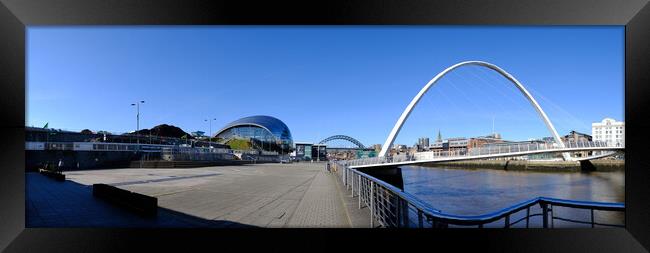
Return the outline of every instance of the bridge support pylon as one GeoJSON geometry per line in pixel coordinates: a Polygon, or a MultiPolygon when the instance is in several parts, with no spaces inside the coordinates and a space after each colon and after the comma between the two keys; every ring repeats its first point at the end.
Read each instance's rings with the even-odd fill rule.
{"type": "Polygon", "coordinates": [[[394,166],[382,166],[384,167],[362,168],[358,168],[357,170],[364,173],[381,180],[389,184],[402,190],[404,190],[403,178],[401,168],[394,166]]]}

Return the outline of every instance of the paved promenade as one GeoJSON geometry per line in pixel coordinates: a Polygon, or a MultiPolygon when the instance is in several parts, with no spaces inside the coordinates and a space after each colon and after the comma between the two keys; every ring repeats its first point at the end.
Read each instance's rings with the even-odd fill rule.
{"type": "Polygon", "coordinates": [[[247,225],[221,220],[205,220],[163,208],[159,208],[157,217],[144,217],[122,209],[92,196],[92,190],[90,186],[83,185],[70,181],[58,182],[37,173],[26,173],[26,227],[97,227],[138,228],[161,227],[207,227],[218,228],[241,227],[252,227],[247,225]]]}
{"type": "Polygon", "coordinates": [[[345,209],[343,201],[333,174],[330,174],[321,170],[316,175],[311,181],[309,187],[305,193],[296,209],[286,225],[286,227],[351,227],[352,223],[345,209]]]}
{"type": "MultiPolygon", "coordinates": [[[[368,227],[369,214],[367,209],[358,209],[356,199],[351,198],[335,175],[327,172],[324,163],[295,163],[293,164],[264,164],[233,166],[223,166],[183,169],[122,169],[75,171],[65,172],[68,181],[64,182],[77,190],[61,195],[65,188],[57,186],[52,180],[52,185],[40,190],[28,181],[28,188],[33,188],[27,202],[33,207],[28,209],[28,215],[39,222],[33,226],[47,225],[50,220],[39,217],[38,213],[57,208],[59,201],[53,201],[52,198],[62,199],[85,199],[80,203],[92,203],[92,208],[75,213],[83,217],[106,216],[119,216],[123,218],[102,219],[105,224],[110,226],[111,221],[128,224],[134,219],[122,211],[91,197],[89,184],[104,183],[143,194],[158,197],[159,208],[172,215],[165,215],[161,218],[174,221],[148,222],[145,226],[163,223],[167,226],[205,226],[228,227],[237,226],[276,227],[368,227]],[[85,189],[86,193],[78,193],[79,189],[85,189]]],[[[64,224],[68,226],[75,226],[74,216],[68,215],[64,224]]],[[[77,205],[63,209],[77,208],[85,210],[77,205]]],[[[36,174],[31,177],[41,176],[36,174]]]]}

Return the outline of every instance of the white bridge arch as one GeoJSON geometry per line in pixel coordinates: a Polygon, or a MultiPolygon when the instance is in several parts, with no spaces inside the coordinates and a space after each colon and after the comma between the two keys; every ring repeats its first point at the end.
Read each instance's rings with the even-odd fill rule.
{"type": "MultiPolygon", "coordinates": [[[[392,145],[395,139],[409,115],[425,93],[440,79],[452,70],[465,65],[475,65],[485,67],[495,71],[503,76],[513,83],[521,93],[525,96],[535,109],[544,122],[547,128],[552,135],[557,145],[561,148],[565,147],[558,133],[546,114],[537,102],[521,83],[517,79],[507,72],[494,64],[482,61],[464,61],[451,66],[441,72],[428,82],[413,99],[403,112],[384,143],[380,152],[379,157],[384,157],[392,145]]],[[[572,160],[568,153],[562,153],[564,160],[572,160]]]]}

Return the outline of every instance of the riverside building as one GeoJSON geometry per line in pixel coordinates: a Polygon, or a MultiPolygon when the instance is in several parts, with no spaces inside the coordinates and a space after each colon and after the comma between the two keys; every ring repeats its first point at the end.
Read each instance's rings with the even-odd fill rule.
{"type": "Polygon", "coordinates": [[[604,141],[607,145],[624,146],[625,144],[625,136],[624,138],[625,130],[625,123],[621,121],[617,121],[610,118],[606,118],[599,122],[592,123],[592,136],[594,141],[604,141]]]}

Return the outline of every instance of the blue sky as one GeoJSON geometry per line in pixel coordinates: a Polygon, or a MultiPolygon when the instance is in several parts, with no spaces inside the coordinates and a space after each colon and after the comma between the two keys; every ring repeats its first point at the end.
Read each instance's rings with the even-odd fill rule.
{"type": "MultiPolygon", "coordinates": [[[[253,115],[270,115],[283,120],[291,130],[295,141],[316,141],[335,134],[349,135],[368,145],[382,143],[408,103],[431,78],[450,65],[467,60],[480,60],[494,63],[509,72],[525,85],[540,104],[561,134],[574,130],[591,133],[591,123],[609,117],[624,121],[624,28],[620,26],[557,27],[497,26],[373,26],[224,27],[147,26],[143,27],[29,27],[27,37],[27,125],[42,126],[49,121],[49,127],[76,130],[88,129],[126,132],[136,130],[135,109],[130,104],[138,100],[147,101],[141,107],[141,129],[164,123],[175,125],[189,132],[199,130],[209,132],[205,118],[216,118],[212,125],[213,132],[230,121],[253,115]]],[[[446,137],[487,135],[494,129],[507,139],[522,140],[550,135],[541,120],[524,97],[505,79],[488,70],[473,66],[459,68],[446,76],[424,96],[402,129],[395,143],[412,145],[422,135],[434,138],[439,130],[446,137]]]]}

